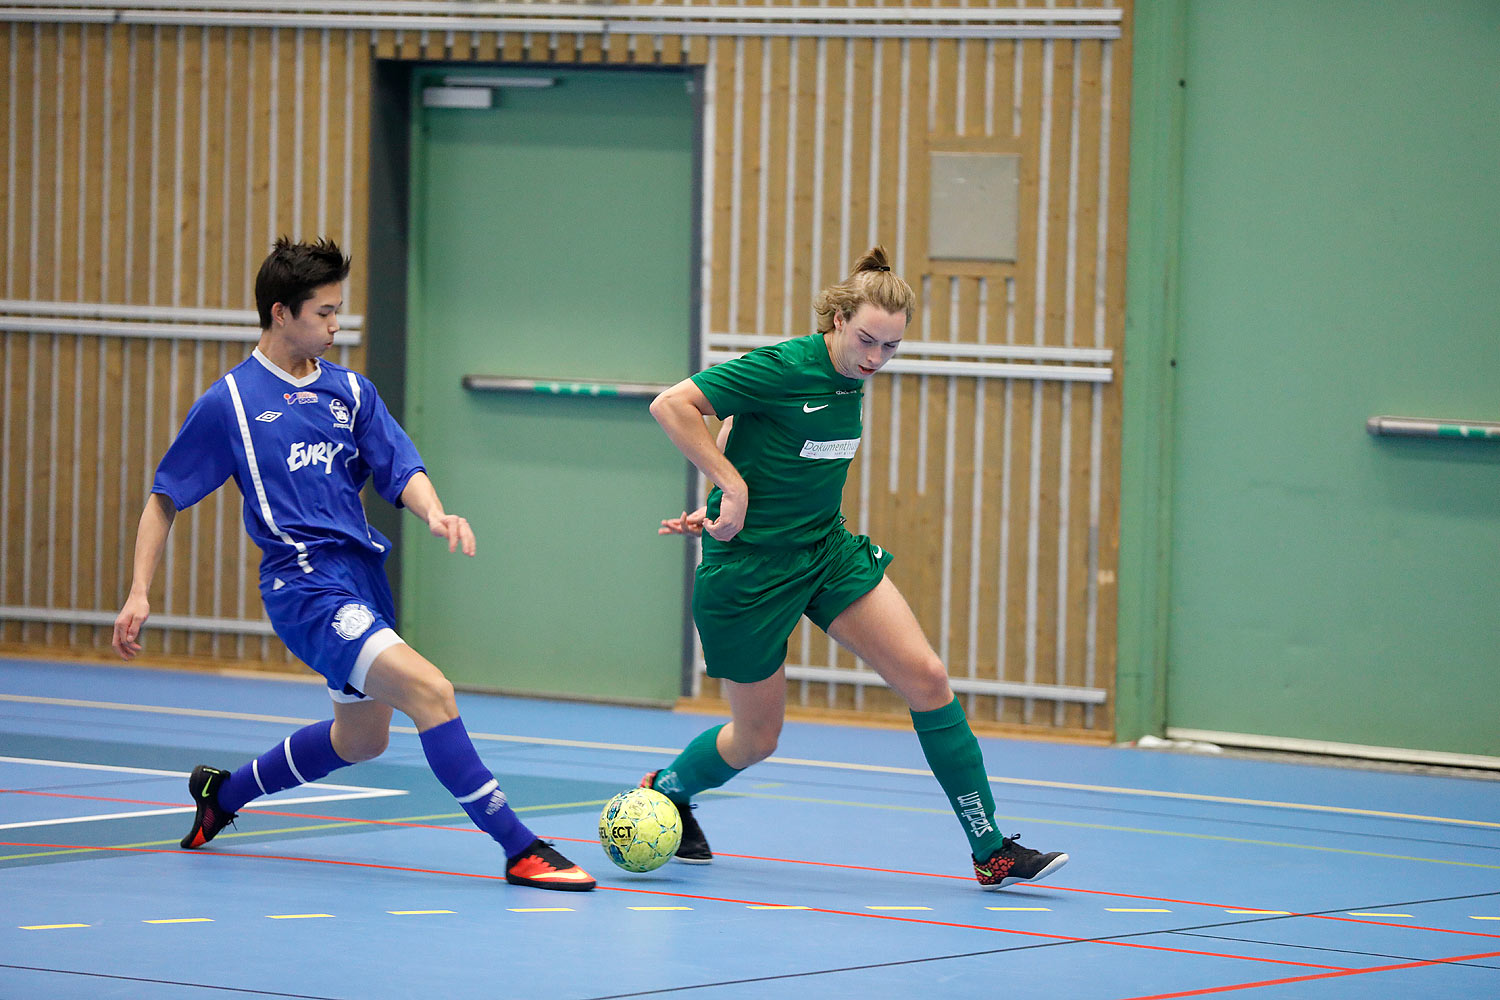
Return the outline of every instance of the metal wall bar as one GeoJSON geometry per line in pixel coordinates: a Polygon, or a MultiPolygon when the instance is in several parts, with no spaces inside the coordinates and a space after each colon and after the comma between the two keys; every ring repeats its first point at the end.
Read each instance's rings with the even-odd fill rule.
{"type": "MultiPolygon", "coordinates": [[[[662,15],[663,7],[643,7],[651,16],[621,15],[628,7],[610,8],[610,18],[513,16],[330,14],[294,12],[263,13],[238,11],[143,9],[74,9],[51,7],[0,7],[0,21],[47,23],[145,24],[160,27],[192,26],[201,27],[321,29],[343,31],[396,31],[445,35],[456,31],[496,33],[530,32],[587,35],[769,37],[930,39],[987,38],[1034,39],[1079,38],[1110,40],[1120,38],[1120,27],[1110,24],[939,23],[929,15],[890,24],[832,18],[819,22],[786,21],[762,16],[750,21],[744,13],[733,19],[672,20],[662,15]]],[[[775,8],[740,8],[764,12],[775,8]]]]}
{"type": "Polygon", "coordinates": [[[929,8],[906,6],[892,10],[830,5],[813,8],[772,8],[750,5],[652,4],[637,12],[627,5],[572,3],[510,3],[479,0],[350,0],[316,3],[295,0],[60,0],[32,3],[18,2],[13,9],[56,11],[85,8],[149,13],[163,11],[349,12],[371,14],[457,14],[492,17],[515,13],[537,18],[550,16],[612,18],[764,20],[857,20],[915,22],[926,20],[960,21],[1119,24],[1124,11],[1108,7],[1068,8],[1043,7],[929,8]]]}

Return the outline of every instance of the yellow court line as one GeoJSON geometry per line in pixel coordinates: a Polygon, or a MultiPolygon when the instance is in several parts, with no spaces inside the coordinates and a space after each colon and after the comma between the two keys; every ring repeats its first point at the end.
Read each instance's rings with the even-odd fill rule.
{"type": "Polygon", "coordinates": [[[66,924],[42,925],[23,925],[18,929],[29,930],[47,930],[77,928],[86,928],[92,925],[80,923],[68,923],[66,924]]]}
{"type": "Polygon", "coordinates": [[[876,911],[929,911],[933,908],[927,906],[887,905],[867,905],[865,908],[876,911]]]}
{"type": "Polygon", "coordinates": [[[1367,912],[1351,911],[1345,915],[1355,917],[1382,918],[1386,917],[1393,918],[1401,918],[1414,919],[1414,915],[1405,913],[1367,912]]]}
{"type": "Polygon", "coordinates": [[[453,914],[455,911],[444,909],[437,909],[433,910],[418,910],[386,911],[392,915],[426,915],[453,914]]]}
{"type": "Polygon", "coordinates": [[[1107,912],[1124,913],[1169,913],[1173,911],[1162,908],[1105,908],[1107,912]]]}
{"type": "Polygon", "coordinates": [[[526,913],[559,912],[574,912],[573,908],[565,907],[537,907],[533,908],[508,908],[509,912],[526,913]]]}
{"type": "Polygon", "coordinates": [[[686,906],[633,906],[628,908],[635,911],[689,911],[694,908],[686,906]]]}
{"type": "Polygon", "coordinates": [[[1263,909],[1225,909],[1223,912],[1230,914],[1257,915],[1291,915],[1291,911],[1261,910],[1263,909]]]}
{"type": "Polygon", "coordinates": [[[1471,915],[1470,919],[1500,921],[1500,916],[1476,915],[1471,915]]]}
{"type": "Polygon", "coordinates": [[[1044,907],[1017,907],[987,906],[987,910],[1003,912],[1050,912],[1052,908],[1044,907]]]}
{"type": "Polygon", "coordinates": [[[153,924],[176,924],[206,922],[213,922],[212,918],[170,918],[168,919],[151,919],[143,920],[142,923],[153,924]]]}
{"type": "MultiPolygon", "coordinates": [[[[1500,829],[1500,822],[1364,809],[1340,806],[1210,795],[1197,793],[1017,778],[989,775],[990,783],[1068,790],[1293,810],[1300,810],[1380,818],[1421,821],[1500,829]]],[[[320,720],[223,711],[32,696],[0,694],[0,701],[188,716],[272,722],[297,725],[311,724],[320,720]]],[[[471,739],[534,745],[675,755],[682,749],[501,734],[471,733],[471,739]]],[[[880,765],[771,756],[766,762],[796,766],[916,776],[932,776],[930,770],[880,765]]],[[[415,734],[415,727],[391,726],[392,733],[415,734]]]]}
{"type": "Polygon", "coordinates": [[[799,905],[761,905],[751,904],[746,907],[753,910],[807,910],[811,907],[799,905]]]}
{"type": "Polygon", "coordinates": [[[280,920],[306,919],[325,918],[333,918],[333,915],[324,913],[309,913],[305,914],[293,914],[267,915],[267,919],[280,920]]]}

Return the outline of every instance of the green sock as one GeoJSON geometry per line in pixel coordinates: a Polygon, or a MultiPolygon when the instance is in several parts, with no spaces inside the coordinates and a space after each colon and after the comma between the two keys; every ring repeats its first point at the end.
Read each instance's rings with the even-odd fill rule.
{"type": "Polygon", "coordinates": [[[995,805],[985,770],[981,751],[960,704],[956,698],[947,705],[934,711],[911,712],[914,727],[927,761],[961,823],[970,842],[972,854],[981,861],[1000,847],[1003,838],[994,827],[995,805]]]}
{"type": "Polygon", "coordinates": [[[722,785],[741,771],[728,765],[717,750],[716,742],[719,731],[724,727],[720,725],[699,734],[669,765],[658,772],[653,787],[679,805],[683,805],[699,792],[722,785]]]}

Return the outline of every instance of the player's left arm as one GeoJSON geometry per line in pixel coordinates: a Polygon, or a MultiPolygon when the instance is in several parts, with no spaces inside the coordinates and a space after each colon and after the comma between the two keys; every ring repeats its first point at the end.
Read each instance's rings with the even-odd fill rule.
{"type": "MultiPolygon", "coordinates": [[[[706,518],[706,504],[691,512],[684,511],[679,517],[663,519],[658,530],[659,535],[675,534],[701,536],[704,522],[706,518]]],[[[725,450],[733,419],[732,415],[723,420],[716,438],[716,444],[721,453],[725,450]]]]}
{"type": "Polygon", "coordinates": [[[466,556],[474,556],[476,552],[476,540],[470,525],[466,518],[453,514],[446,513],[431,481],[425,472],[419,471],[412,474],[400,495],[401,502],[416,516],[425,522],[434,536],[448,541],[450,553],[461,549],[466,556]]]}

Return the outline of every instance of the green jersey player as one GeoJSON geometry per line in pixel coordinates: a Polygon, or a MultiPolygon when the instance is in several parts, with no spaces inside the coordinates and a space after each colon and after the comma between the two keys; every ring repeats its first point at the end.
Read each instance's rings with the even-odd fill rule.
{"type": "Polygon", "coordinates": [[[689,806],[692,795],[719,785],[774,752],[784,719],[786,643],[803,614],[876,671],[908,704],[923,752],[968,837],[977,879],[986,889],[1045,878],[1068,861],[1067,854],[1036,852],[998,833],[982,754],[940,661],[906,602],[884,571],[892,556],[872,540],[847,531],[839,508],[847,472],[862,437],[863,386],[897,351],[913,312],[911,286],[890,271],[886,250],[878,245],[858,259],[849,278],[822,291],[814,301],[819,333],[762,348],[679,382],[656,398],[650,410],[676,446],[714,485],[705,507],[662,522],[661,533],[703,535],[703,557],[695,577],[692,605],[709,675],[723,680],[733,721],[701,733],[670,764],[642,780],[678,803],[685,827],[678,860],[706,864],[713,856],[689,806]],[[725,419],[717,441],[703,419],[707,415],[725,419]]]}

